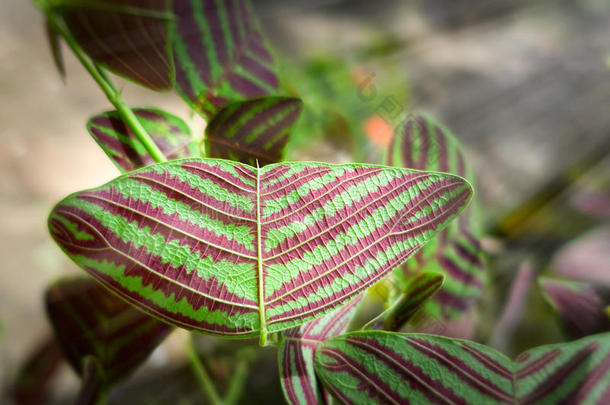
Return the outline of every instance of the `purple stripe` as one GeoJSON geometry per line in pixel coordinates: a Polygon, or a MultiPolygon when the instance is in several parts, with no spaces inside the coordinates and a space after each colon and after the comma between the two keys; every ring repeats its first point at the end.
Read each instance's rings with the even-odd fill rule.
{"type": "MultiPolygon", "coordinates": [[[[520,368],[516,375],[517,379],[523,379],[543,369],[562,353],[560,349],[553,349],[536,359],[532,361],[520,368]]],[[[522,362],[529,361],[529,353],[526,353],[528,357],[520,356],[516,361],[520,363],[522,362]]]]}
{"type": "Polygon", "coordinates": [[[445,135],[439,127],[434,127],[434,131],[436,136],[437,142],[438,152],[438,162],[440,171],[445,172],[449,172],[449,166],[448,157],[449,159],[447,148],[447,140],[445,135]]]}
{"type": "MultiPolygon", "coordinates": [[[[210,75],[210,63],[207,57],[206,49],[202,41],[203,33],[198,26],[192,6],[192,2],[197,0],[185,0],[181,1],[173,1],[173,11],[177,30],[180,37],[186,48],[186,53],[191,61],[197,75],[203,82],[209,85],[212,81],[210,75]]],[[[180,87],[186,92],[190,90],[192,91],[188,77],[185,70],[183,70],[179,56],[174,53],[174,57],[176,68],[176,80],[180,83],[180,87]]],[[[196,102],[196,95],[190,93],[195,96],[191,99],[196,102]]],[[[213,3],[213,0],[205,0],[209,2],[213,3]]]]}
{"type": "MultiPolygon", "coordinates": [[[[588,361],[588,360],[597,349],[600,344],[597,342],[593,342],[580,350],[567,361],[564,362],[560,367],[556,367],[552,372],[524,397],[520,398],[520,403],[524,405],[536,403],[543,400],[549,395],[555,392],[557,387],[561,385],[566,379],[576,372],[581,364],[588,361]]],[[[517,377],[519,379],[524,378],[518,374],[517,377]]]]}
{"type": "Polygon", "coordinates": [[[507,368],[480,350],[475,348],[469,344],[464,342],[460,345],[465,351],[469,352],[472,356],[476,357],[480,364],[489,370],[507,379],[511,379],[512,381],[513,376],[512,372],[507,368]]]}
{"type": "Polygon", "coordinates": [[[263,96],[268,94],[267,90],[261,87],[246,77],[241,75],[238,73],[230,71],[226,75],[226,79],[232,89],[237,93],[245,97],[254,97],[263,96]]]}
{"type": "Polygon", "coordinates": [[[433,359],[438,363],[446,367],[457,377],[467,385],[483,394],[491,397],[498,401],[512,402],[512,398],[511,394],[504,391],[489,379],[480,374],[463,361],[457,357],[452,355],[441,347],[424,340],[415,338],[408,338],[407,340],[411,347],[424,355],[433,359]]]}
{"type": "MultiPolygon", "coordinates": [[[[561,404],[569,405],[570,404],[581,404],[585,402],[591,393],[607,374],[610,374],[610,354],[607,354],[592,371],[587,372],[585,379],[578,384],[562,401],[561,404]]],[[[605,404],[610,404],[610,391],[607,389],[604,394],[600,397],[601,402],[605,404]]]]}

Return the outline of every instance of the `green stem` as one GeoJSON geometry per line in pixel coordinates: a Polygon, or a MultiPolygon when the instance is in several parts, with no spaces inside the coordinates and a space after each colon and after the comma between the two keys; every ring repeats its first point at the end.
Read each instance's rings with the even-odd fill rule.
{"type": "Polygon", "coordinates": [[[141,124],[133,112],[123,99],[110,80],[100,68],[88,58],[77,42],[62,24],[59,17],[51,10],[47,8],[38,0],[36,2],[43,10],[49,22],[58,34],[63,38],[79,60],[101,89],[105,94],[107,98],[116,109],[125,121],[153,159],[157,162],[164,162],[168,160],[141,124]]]}
{"type": "Polygon", "coordinates": [[[248,374],[249,368],[249,364],[255,354],[252,348],[246,348],[246,350],[242,350],[237,356],[241,359],[238,363],[231,379],[224,400],[224,405],[232,405],[238,403],[245,387],[245,380],[248,374]]]}
{"type": "Polygon", "coordinates": [[[192,367],[202,390],[212,405],[222,405],[223,403],[214,386],[212,381],[200,359],[194,345],[194,338],[190,335],[186,346],[188,354],[191,360],[192,367]]]}

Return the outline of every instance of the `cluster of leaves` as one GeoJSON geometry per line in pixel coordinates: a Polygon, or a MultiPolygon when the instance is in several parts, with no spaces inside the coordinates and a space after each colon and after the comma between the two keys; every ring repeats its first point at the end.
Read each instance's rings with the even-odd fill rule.
{"type": "MultiPolygon", "coordinates": [[[[154,108],[135,108],[132,117],[118,109],[93,116],[87,124],[88,131],[123,174],[103,186],[72,194],[57,204],[49,216],[49,232],[64,252],[106,289],[89,279],[65,279],[48,288],[47,309],[64,356],[84,380],[80,400],[86,404],[136,368],[175,326],[224,338],[260,337],[261,344],[278,344],[281,382],[287,401],[293,404],[328,403],[332,397],[346,403],[540,403],[563,400],[595,403],[609,398],[609,335],[592,336],[566,345],[541,347],[525,352],[514,362],[490,348],[475,343],[430,335],[399,333],[415,314],[448,323],[474,310],[485,284],[484,260],[476,205],[471,205],[473,174],[458,141],[447,129],[426,114],[413,114],[395,128],[387,155],[387,165],[282,162],[285,147],[304,104],[297,98],[282,94],[271,57],[247,0],[203,0],[91,1],[53,0],[45,8],[52,34],[60,32],[68,42],[81,48],[103,75],[106,69],[156,91],[174,89],[208,122],[203,142],[198,141],[180,118],[154,108]],[[387,287],[386,310],[360,331],[347,332],[365,292],[381,280],[387,287]],[[169,162],[156,162],[134,127],[134,118],[169,162]]],[[[551,297],[557,296],[557,286],[546,287],[551,297]]]]}

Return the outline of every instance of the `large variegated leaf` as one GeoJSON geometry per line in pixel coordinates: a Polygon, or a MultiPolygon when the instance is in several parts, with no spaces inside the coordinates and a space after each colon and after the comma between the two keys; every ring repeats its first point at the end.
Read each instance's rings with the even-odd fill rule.
{"type": "Polygon", "coordinates": [[[171,331],[171,327],[154,319],[129,305],[109,292],[89,277],[59,280],[48,289],[46,297],[47,311],[60,345],[68,361],[81,376],[84,372],[83,367],[83,360],[89,356],[95,357],[103,369],[104,379],[109,385],[126,376],[139,366],[171,331]]]}
{"type": "Polygon", "coordinates": [[[229,104],[213,117],[206,129],[206,151],[208,157],[229,159],[254,165],[258,162],[260,166],[281,161],[283,157],[285,147],[289,137],[289,132],[302,111],[302,102],[299,98],[279,97],[264,97],[229,104]]]}
{"type": "Polygon", "coordinates": [[[173,22],[170,27],[174,60],[176,71],[176,88],[192,108],[205,114],[210,117],[229,102],[253,98],[275,93],[278,86],[278,80],[273,70],[272,56],[266,48],[263,37],[252,12],[249,0],[173,0],[173,22]]]}
{"type": "Polygon", "coordinates": [[[610,404],[610,333],[597,335],[566,344],[543,346],[526,351],[513,362],[496,350],[473,342],[420,334],[403,334],[375,331],[352,333],[328,340],[317,347],[315,360],[316,372],[330,392],[344,404],[473,404],[610,404]]]}
{"type": "Polygon", "coordinates": [[[298,162],[269,165],[259,169],[245,164],[213,159],[193,159],[156,164],[120,177],[99,188],[73,194],[58,204],[50,215],[49,225],[53,238],[75,262],[108,287],[138,307],[175,325],[211,334],[244,337],[261,335],[263,342],[267,333],[294,327],[318,317],[355,297],[401,263],[453,219],[469,201],[472,191],[470,185],[461,178],[450,175],[359,164],[337,165],[298,162]]]}
{"type": "MultiPolygon", "coordinates": [[[[93,116],[87,123],[87,127],[91,135],[117,167],[124,172],[130,171],[151,164],[155,162],[146,149],[117,111],[110,111],[93,116]]],[[[133,110],[134,114],[155,143],[168,159],[175,159],[199,156],[198,146],[188,126],[182,119],[161,110],[149,108],[139,108],[133,110]]]]}
{"type": "Polygon", "coordinates": [[[558,280],[542,277],[539,280],[545,296],[557,312],[568,336],[576,338],[599,332],[610,331],[610,320],[604,310],[610,303],[610,291],[602,291],[604,288],[595,287],[589,283],[574,281],[558,280]]]}
{"type": "MultiPolygon", "coordinates": [[[[480,234],[473,211],[469,208],[431,243],[417,253],[415,257],[396,272],[400,285],[404,286],[409,280],[409,276],[423,270],[437,271],[446,276],[442,289],[424,305],[425,310],[435,317],[443,319],[452,319],[464,313],[481,298],[484,278],[483,252],[479,243],[480,234]]],[[[402,127],[398,129],[390,146],[387,159],[389,165],[425,170],[447,172],[464,177],[472,181],[473,176],[464,154],[456,138],[451,132],[427,115],[417,114],[408,118],[402,127]]]]}
{"type": "Polygon", "coordinates": [[[343,334],[347,329],[363,296],[361,295],[342,307],[322,317],[295,328],[289,329],[283,333],[284,340],[279,348],[279,369],[282,387],[286,400],[292,405],[315,405],[329,403],[329,394],[318,384],[314,368],[314,356],[316,347],[322,342],[333,337],[343,334]]]}
{"type": "Polygon", "coordinates": [[[171,59],[168,35],[168,25],[172,17],[166,0],[49,0],[53,10],[61,15],[74,38],[93,60],[112,71],[137,83],[155,90],[170,90],[173,85],[173,64],[171,59]]]}

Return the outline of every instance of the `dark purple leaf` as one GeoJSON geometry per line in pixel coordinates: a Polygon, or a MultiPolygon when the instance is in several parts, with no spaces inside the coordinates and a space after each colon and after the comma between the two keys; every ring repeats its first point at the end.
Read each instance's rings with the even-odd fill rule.
{"type": "Polygon", "coordinates": [[[90,278],[72,278],[58,281],[49,288],[46,295],[47,311],[60,345],[67,359],[79,375],[83,375],[83,360],[88,356],[95,357],[103,369],[107,382],[111,384],[127,375],[140,365],[171,331],[171,327],[152,318],[116,297],[90,278]]]}
{"type": "Polygon", "coordinates": [[[208,157],[229,159],[253,165],[259,164],[260,166],[281,161],[283,157],[285,147],[289,137],[289,133],[302,110],[302,102],[299,98],[276,97],[264,97],[229,104],[213,117],[206,129],[206,151],[208,157]]]}

